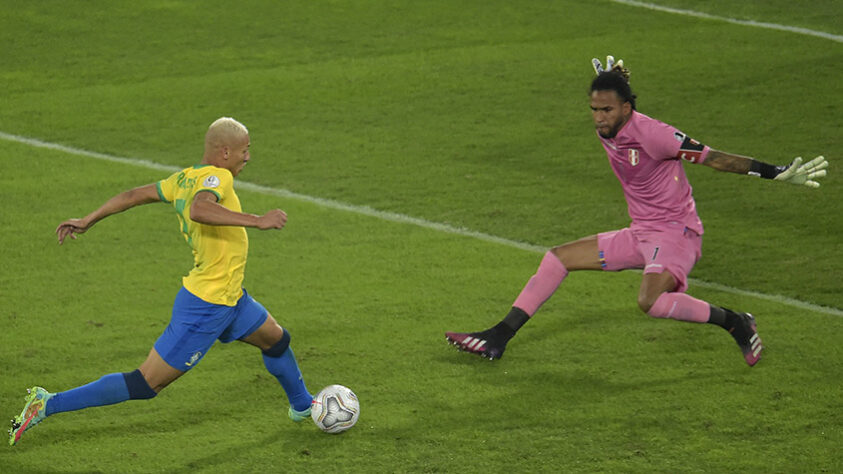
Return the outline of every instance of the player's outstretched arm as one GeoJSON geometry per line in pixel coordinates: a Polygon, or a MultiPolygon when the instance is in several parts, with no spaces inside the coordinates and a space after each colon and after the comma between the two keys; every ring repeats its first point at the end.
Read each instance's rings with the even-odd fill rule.
{"type": "Polygon", "coordinates": [[[190,220],[209,225],[254,227],[262,230],[275,229],[282,229],[287,222],[287,215],[281,209],[274,209],[261,216],[252,214],[233,211],[223,206],[216,201],[217,197],[209,192],[200,192],[195,195],[190,210],[190,220]]]}
{"type": "Polygon", "coordinates": [[[76,234],[84,233],[99,221],[109,216],[126,210],[138,205],[161,201],[160,200],[155,183],[153,183],[123,192],[111,198],[96,210],[83,218],[77,218],[69,219],[61,223],[56,229],[59,244],[62,244],[67,237],[76,239],[76,234]]]}
{"type": "Polygon", "coordinates": [[[827,175],[828,163],[823,156],[819,156],[808,162],[803,164],[801,157],[797,157],[788,165],[776,166],[759,161],[752,158],[711,149],[703,164],[718,170],[754,176],[786,182],[797,185],[802,185],[812,188],[820,188],[820,183],[816,180],[827,175]]]}

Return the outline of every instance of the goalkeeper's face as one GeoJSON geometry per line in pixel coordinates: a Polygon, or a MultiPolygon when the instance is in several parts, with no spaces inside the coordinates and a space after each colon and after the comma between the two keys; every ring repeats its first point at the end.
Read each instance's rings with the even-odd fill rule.
{"type": "Polygon", "coordinates": [[[606,139],[614,138],[631,116],[632,107],[630,103],[622,100],[620,96],[613,90],[596,90],[591,93],[590,109],[591,107],[595,127],[600,136],[606,139]]]}

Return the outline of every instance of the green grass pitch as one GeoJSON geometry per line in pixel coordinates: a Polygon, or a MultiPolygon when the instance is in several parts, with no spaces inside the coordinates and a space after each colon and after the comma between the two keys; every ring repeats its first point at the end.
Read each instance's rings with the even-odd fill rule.
{"type": "MultiPolygon", "coordinates": [[[[354,429],[336,437],[286,419],[286,399],[252,347],[218,344],[196,369],[150,400],[57,415],[27,433],[17,447],[0,447],[1,472],[843,472],[843,381],[841,123],[841,41],[661,12],[608,1],[241,2],[0,2],[0,133],[174,167],[186,167],[201,159],[203,130],[219,115],[235,116],[251,129],[252,161],[239,180],[349,205],[350,210],[243,188],[239,192],[245,210],[258,213],[280,206],[290,217],[283,232],[251,231],[246,286],[292,334],[292,344],[311,392],[335,382],[351,387],[361,400],[361,418],[354,429]],[[729,336],[717,328],[648,318],[635,305],[640,273],[574,273],[511,343],[503,360],[491,363],[448,348],[443,331],[482,329],[500,320],[541,259],[538,249],[628,224],[623,196],[593,131],[587,101],[591,57],[622,57],[630,68],[640,110],[716,148],[775,162],[825,154],[832,165],[821,189],[812,191],[686,165],[706,232],[702,257],[688,293],[716,304],[755,313],[767,348],[759,365],[749,369],[729,336]],[[398,214],[506,239],[495,242],[393,220],[398,214]],[[364,207],[385,213],[378,217],[355,212],[364,207]]],[[[27,387],[38,384],[56,392],[137,367],[167,322],[173,297],[192,262],[170,207],[152,204],[112,217],[60,248],[52,231],[65,218],[84,215],[121,190],[159,180],[168,172],[41,147],[5,137],[0,154],[0,414],[17,415],[27,387]]],[[[660,4],[732,18],[796,26],[841,36],[842,7],[835,1],[664,1],[660,4]]]]}

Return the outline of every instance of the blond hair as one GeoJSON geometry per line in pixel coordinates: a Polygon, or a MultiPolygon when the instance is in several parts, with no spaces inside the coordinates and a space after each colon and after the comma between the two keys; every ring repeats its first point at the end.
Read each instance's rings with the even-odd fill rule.
{"type": "Polygon", "coordinates": [[[241,123],[230,117],[221,117],[213,122],[209,127],[205,136],[205,141],[206,149],[211,148],[217,148],[231,145],[237,140],[248,134],[248,129],[241,123]]]}

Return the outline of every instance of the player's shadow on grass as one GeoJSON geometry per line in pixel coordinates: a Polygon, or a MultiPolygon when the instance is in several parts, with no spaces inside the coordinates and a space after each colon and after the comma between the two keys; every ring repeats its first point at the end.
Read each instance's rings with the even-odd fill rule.
{"type": "MultiPolygon", "coordinates": [[[[58,415],[62,418],[60,424],[48,419],[43,422],[43,428],[39,425],[34,431],[50,431],[49,435],[59,438],[91,440],[114,438],[125,438],[128,432],[139,436],[171,433],[179,431],[182,420],[198,420],[208,416],[207,411],[200,409],[189,409],[183,406],[175,407],[171,405],[154,407],[155,401],[130,403],[132,413],[126,416],[125,412],[115,413],[115,408],[107,407],[98,407],[83,411],[71,412],[58,415]],[[90,416],[93,409],[98,412],[96,416],[90,416]]],[[[123,411],[128,407],[122,407],[123,411]]]]}
{"type": "Polygon", "coordinates": [[[246,465],[243,470],[256,469],[260,471],[275,472],[307,472],[307,462],[313,454],[318,452],[321,459],[327,457],[323,451],[334,449],[342,451],[349,449],[342,443],[336,443],[336,437],[348,435],[331,435],[323,433],[307,419],[297,425],[285,417],[277,421],[281,424],[288,425],[276,429],[269,434],[259,438],[247,438],[243,441],[228,438],[226,445],[216,444],[212,454],[185,461],[185,463],[174,470],[188,472],[202,471],[223,472],[239,459],[244,459],[244,462],[254,462],[257,467],[246,465]],[[260,452],[268,446],[274,446],[273,451],[280,453],[276,459],[252,459],[248,453],[260,452]]]}

